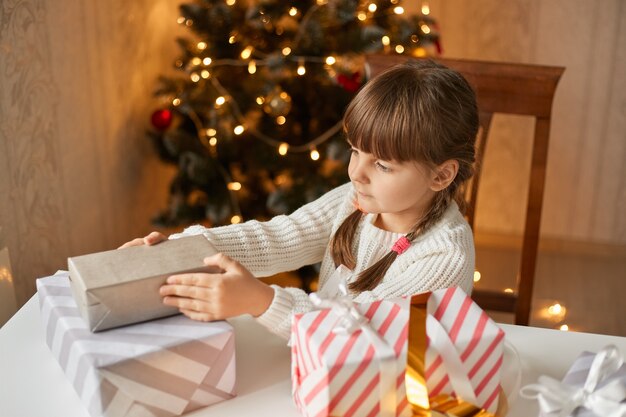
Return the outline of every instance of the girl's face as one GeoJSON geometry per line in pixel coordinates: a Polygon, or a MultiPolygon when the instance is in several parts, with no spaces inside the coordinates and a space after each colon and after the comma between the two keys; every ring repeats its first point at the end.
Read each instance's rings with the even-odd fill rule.
{"type": "Polygon", "coordinates": [[[433,171],[424,165],[413,162],[401,162],[380,160],[373,155],[352,147],[348,173],[353,185],[356,189],[359,208],[364,212],[380,214],[376,220],[376,225],[382,229],[398,233],[406,233],[426,212],[437,188],[433,171]]]}

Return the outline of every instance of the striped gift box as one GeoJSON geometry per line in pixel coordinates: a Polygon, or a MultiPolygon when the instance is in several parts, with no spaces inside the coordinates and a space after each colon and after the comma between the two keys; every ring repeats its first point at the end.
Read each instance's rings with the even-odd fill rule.
{"type": "MultiPolygon", "coordinates": [[[[377,357],[376,350],[369,337],[360,329],[348,335],[332,331],[340,318],[334,309],[322,309],[294,316],[292,328],[292,380],[293,396],[296,404],[305,417],[337,416],[381,416],[381,398],[386,394],[381,386],[381,361],[377,357]]],[[[404,380],[405,376],[408,326],[408,299],[396,301],[379,301],[368,304],[356,304],[358,311],[369,321],[369,325],[393,348],[397,370],[391,378],[391,385],[395,384],[396,396],[394,416],[410,416],[411,412],[406,397],[404,380]]]]}
{"type": "Polygon", "coordinates": [[[205,323],[194,321],[180,315],[92,334],[81,316],[71,292],[67,273],[59,273],[54,276],[36,280],[46,341],[50,349],[92,416],[177,416],[234,397],[235,393],[235,351],[233,328],[226,322],[205,323]]]}
{"type": "Polygon", "coordinates": [[[500,372],[503,360],[504,333],[470,297],[457,286],[432,292],[427,303],[426,333],[428,338],[424,362],[424,376],[429,397],[445,394],[459,396],[467,401],[474,395],[476,400],[475,404],[495,414],[498,409],[498,401],[501,390],[500,381],[500,372]],[[466,387],[467,396],[459,392],[463,387],[462,382],[469,382],[466,387]]]}

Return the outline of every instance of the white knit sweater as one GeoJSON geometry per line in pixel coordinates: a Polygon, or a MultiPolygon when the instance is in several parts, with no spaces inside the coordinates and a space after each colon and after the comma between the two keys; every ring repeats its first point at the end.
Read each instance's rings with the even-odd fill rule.
{"type": "MultiPolygon", "coordinates": [[[[330,239],[342,222],[354,209],[353,203],[355,191],[350,182],[325,194],[317,200],[302,207],[290,215],[279,215],[267,222],[249,221],[245,223],[208,229],[199,225],[192,226],[169,238],[201,234],[205,235],[218,250],[238,261],[257,277],[269,276],[322,261],[319,280],[319,289],[323,288],[329,277],[336,269],[329,250],[330,239]]],[[[442,219],[428,231],[416,239],[407,251],[397,257],[377,287],[370,291],[362,292],[354,297],[355,302],[365,302],[394,297],[404,296],[457,285],[470,294],[472,287],[475,255],[471,229],[459,211],[458,206],[454,202],[446,211],[442,219]]],[[[275,293],[272,303],[266,312],[256,320],[274,333],[289,338],[292,314],[313,310],[313,306],[305,292],[297,288],[283,288],[272,284],[275,293]]],[[[353,250],[356,255],[356,267],[352,279],[360,272],[388,253],[395,241],[403,235],[382,230],[373,225],[376,215],[368,214],[363,218],[355,235],[353,250]]]]}

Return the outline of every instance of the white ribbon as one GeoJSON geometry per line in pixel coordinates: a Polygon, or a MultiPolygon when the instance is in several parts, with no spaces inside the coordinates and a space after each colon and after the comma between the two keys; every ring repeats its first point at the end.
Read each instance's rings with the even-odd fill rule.
{"type": "Polygon", "coordinates": [[[566,417],[571,415],[577,407],[583,407],[602,417],[626,417],[626,404],[621,402],[626,399],[626,384],[622,378],[612,378],[613,374],[622,366],[623,360],[615,346],[609,345],[596,354],[593,360],[586,380],[582,387],[573,386],[544,375],[539,377],[538,383],[524,386],[520,392],[521,396],[530,399],[537,399],[542,413],[553,413],[559,417],[566,417]],[[598,388],[603,381],[608,381],[602,387],[598,388]]]}
{"type": "Polygon", "coordinates": [[[398,374],[395,350],[370,326],[368,319],[359,312],[348,294],[346,276],[351,273],[345,266],[340,265],[333,275],[338,274],[338,294],[332,297],[322,299],[317,293],[311,293],[309,297],[314,305],[319,308],[331,308],[339,318],[332,331],[341,334],[350,334],[359,329],[363,332],[374,347],[379,362],[380,378],[380,410],[378,415],[385,417],[395,417],[397,405],[396,380],[398,374]]]}
{"type": "Polygon", "coordinates": [[[478,404],[478,402],[473,388],[465,370],[457,350],[446,331],[438,320],[429,314],[426,319],[427,333],[429,337],[430,347],[440,354],[451,384],[456,396],[464,400],[473,404],[478,404]]]}

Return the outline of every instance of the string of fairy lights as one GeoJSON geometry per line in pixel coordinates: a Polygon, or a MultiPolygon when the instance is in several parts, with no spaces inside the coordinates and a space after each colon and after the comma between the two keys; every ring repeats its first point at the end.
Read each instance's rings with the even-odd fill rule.
{"type": "MultiPolygon", "coordinates": [[[[234,135],[238,136],[246,131],[261,141],[276,149],[279,155],[284,156],[289,152],[294,153],[309,152],[311,159],[316,161],[321,157],[317,147],[340,131],[342,126],[340,121],[318,136],[306,143],[294,146],[284,141],[269,136],[259,131],[247,122],[238,104],[229,93],[211,73],[212,69],[222,66],[247,66],[249,75],[255,74],[259,67],[270,65],[274,57],[257,50],[247,44],[240,51],[240,59],[214,59],[208,56],[195,56],[190,61],[189,76],[191,81],[196,83],[207,79],[219,94],[213,106],[216,110],[228,103],[236,122],[232,128],[234,135]]],[[[328,4],[328,0],[318,0],[303,17],[292,46],[284,46],[280,52],[284,61],[296,63],[295,75],[304,76],[307,72],[307,64],[323,64],[330,77],[337,75],[332,67],[345,57],[330,55],[325,57],[296,55],[292,53],[303,35],[306,27],[305,23],[319,8],[328,4]]],[[[211,147],[215,147],[219,140],[216,128],[203,126],[200,117],[191,117],[197,128],[199,139],[211,147]]],[[[376,3],[366,2],[355,16],[361,23],[374,18],[379,9],[376,3]]],[[[407,48],[400,44],[394,44],[388,35],[383,35],[380,39],[380,49],[386,52],[405,53],[407,48]]],[[[280,91],[277,97],[288,105],[292,99],[286,91],[280,91]]],[[[181,16],[176,20],[180,24],[190,27],[194,24],[193,20],[181,16]]],[[[196,44],[197,54],[202,54],[208,47],[207,42],[201,41],[196,44]]],[[[284,125],[287,121],[287,116],[282,114],[275,117],[276,125],[284,125]]],[[[412,51],[414,56],[423,56],[427,53],[424,48],[417,46],[412,51]]],[[[295,7],[290,7],[287,13],[292,17],[299,16],[302,12],[295,7]]],[[[405,9],[399,5],[392,8],[392,13],[403,16],[405,9]]],[[[421,8],[422,15],[430,15],[429,3],[422,3],[421,8]]],[[[430,34],[431,28],[425,23],[420,25],[420,30],[425,34],[430,34]]],[[[262,106],[266,103],[267,97],[257,96],[256,105],[262,106]]],[[[174,97],[171,104],[177,108],[183,103],[180,97],[174,97]]],[[[234,44],[238,41],[237,34],[230,34],[229,43],[234,44]]],[[[226,5],[231,6],[236,5],[236,0],[227,0],[226,5]]],[[[182,68],[184,64],[181,59],[176,62],[177,67],[182,68]]],[[[418,39],[416,34],[411,39],[417,45],[418,39]]],[[[397,4],[400,0],[390,0],[390,4],[397,4]]],[[[344,59],[352,59],[348,56],[344,59]]]]}
{"type": "MultiPolygon", "coordinates": [[[[337,135],[342,130],[342,121],[338,122],[319,135],[302,144],[294,145],[266,134],[257,129],[254,122],[247,120],[240,106],[214,73],[218,67],[246,67],[249,74],[254,76],[261,67],[275,65],[278,61],[295,76],[302,77],[315,66],[321,66],[330,78],[337,78],[336,66],[350,66],[355,54],[319,56],[300,55],[293,52],[298,50],[299,44],[306,35],[307,23],[321,8],[328,6],[332,0],[319,0],[304,13],[296,7],[287,8],[286,14],[293,19],[299,19],[298,29],[291,43],[285,45],[279,50],[269,54],[259,50],[246,43],[246,39],[235,31],[227,35],[229,45],[240,46],[239,59],[211,57],[207,52],[210,48],[207,42],[201,40],[190,46],[191,57],[185,63],[181,58],[174,63],[178,69],[186,71],[192,83],[208,83],[216,94],[212,107],[212,111],[228,110],[232,135],[239,136],[245,132],[270,147],[274,148],[280,156],[285,156],[289,153],[307,153],[314,162],[321,158],[319,146],[337,135]]],[[[179,112],[188,116],[193,123],[200,143],[208,150],[214,161],[226,184],[233,213],[230,219],[231,223],[240,223],[243,219],[237,193],[243,188],[240,182],[234,181],[228,169],[220,163],[217,157],[217,146],[220,136],[228,132],[219,132],[218,128],[205,120],[190,106],[184,106],[184,98],[178,94],[170,98],[171,104],[179,112]]],[[[255,98],[255,104],[272,117],[278,127],[287,123],[292,99],[287,92],[280,89],[275,89],[266,96],[260,95],[255,98]]],[[[387,53],[408,54],[419,57],[427,55],[426,49],[419,43],[419,35],[413,34],[406,46],[388,34],[383,34],[377,42],[376,49],[387,53]]],[[[393,15],[402,16],[406,11],[399,4],[400,0],[383,0],[390,2],[383,7],[370,0],[360,4],[356,11],[356,18],[360,24],[368,24],[368,20],[385,15],[393,15]]],[[[421,35],[428,35],[433,31],[426,20],[417,25],[421,35]]],[[[176,23],[192,28],[196,23],[190,18],[179,16],[176,23]]],[[[424,1],[421,5],[422,16],[430,15],[430,6],[424,1]]],[[[260,19],[263,24],[271,24],[271,19],[260,10],[260,19]]],[[[284,32],[280,25],[274,25],[276,35],[280,35],[284,32]]],[[[225,0],[226,5],[231,7],[236,5],[236,0],[225,0]]]]}

